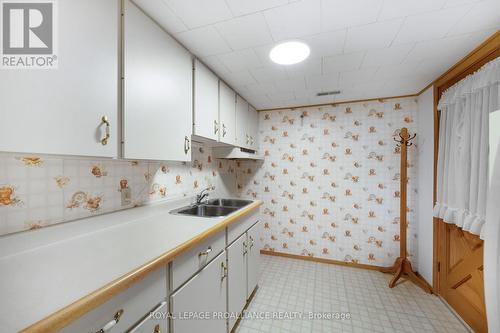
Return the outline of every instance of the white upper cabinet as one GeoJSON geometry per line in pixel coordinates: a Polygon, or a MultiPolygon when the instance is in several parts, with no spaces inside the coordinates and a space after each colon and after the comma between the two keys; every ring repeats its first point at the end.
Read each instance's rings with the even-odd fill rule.
{"type": "Polygon", "coordinates": [[[100,0],[65,0],[57,2],[58,27],[55,33],[58,40],[56,53],[58,60],[58,69],[0,69],[0,151],[79,155],[105,157],[117,157],[119,142],[117,135],[118,125],[119,45],[119,0],[104,1],[100,0]],[[106,123],[102,119],[104,115],[108,124],[109,139],[102,141],[106,134],[106,123]]]}
{"type": "MultiPolygon", "coordinates": [[[[130,1],[126,0],[125,5],[124,30],[124,55],[123,140],[123,157],[133,159],[145,159],[187,161],[191,160],[190,141],[192,130],[192,59],[190,53],[179,44],[161,28],[130,1]]],[[[99,37],[99,32],[94,34],[99,37]]]]}
{"type": "Polygon", "coordinates": [[[259,117],[258,113],[254,107],[250,105],[249,104],[248,115],[248,134],[250,137],[250,148],[254,150],[258,150],[259,142],[259,140],[258,135],[259,137],[258,129],[259,117]]]}
{"type": "Polygon", "coordinates": [[[195,135],[214,140],[218,140],[219,138],[220,125],[219,120],[219,81],[218,77],[199,61],[195,58],[194,65],[194,86],[193,133],[195,135]]]}
{"type": "Polygon", "coordinates": [[[238,146],[246,148],[250,148],[250,137],[248,133],[249,128],[248,123],[249,118],[248,115],[249,114],[248,109],[249,106],[247,101],[240,96],[238,94],[236,97],[236,142],[238,146]]]}
{"type": "Polygon", "coordinates": [[[236,125],[236,95],[234,91],[230,88],[223,82],[219,80],[219,106],[220,134],[219,138],[221,142],[233,145],[236,145],[236,133],[235,129],[236,125]]]}

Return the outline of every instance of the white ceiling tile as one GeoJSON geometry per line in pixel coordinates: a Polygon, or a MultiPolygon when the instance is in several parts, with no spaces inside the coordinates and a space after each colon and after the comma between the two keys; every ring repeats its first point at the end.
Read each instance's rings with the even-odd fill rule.
{"type": "Polygon", "coordinates": [[[287,72],[289,77],[303,77],[307,75],[318,75],[322,74],[322,58],[309,58],[304,61],[296,64],[285,66],[284,67],[287,72]]]}
{"type": "Polygon", "coordinates": [[[219,23],[215,25],[217,29],[223,37],[234,50],[243,49],[268,44],[273,42],[273,40],[267,26],[264,16],[260,13],[259,13],[249,15],[240,17],[227,21],[219,23]]]}
{"type": "Polygon", "coordinates": [[[166,30],[170,33],[177,33],[183,31],[188,30],[187,26],[182,22],[166,4],[163,0],[134,0],[133,2],[145,12],[149,15],[159,24],[166,30]]]}
{"type": "Polygon", "coordinates": [[[229,74],[229,69],[222,63],[218,57],[219,56],[212,56],[204,57],[200,58],[200,60],[213,71],[216,73],[220,76],[224,76],[229,74]]]}
{"type": "Polygon", "coordinates": [[[403,19],[395,19],[387,21],[374,23],[352,28],[348,28],[344,51],[345,53],[376,48],[388,47],[394,39],[400,28],[403,22],[403,19]]]}
{"type": "Polygon", "coordinates": [[[263,65],[259,58],[253,49],[245,49],[241,50],[232,52],[218,55],[218,57],[223,64],[231,71],[240,71],[245,69],[249,69],[259,67],[263,65]]]}
{"type": "Polygon", "coordinates": [[[341,72],[339,78],[339,85],[341,89],[346,89],[353,85],[360,84],[364,82],[372,81],[373,78],[378,69],[379,68],[367,68],[363,69],[350,71],[341,72]]]}
{"type": "Polygon", "coordinates": [[[225,81],[229,83],[231,86],[246,85],[252,84],[257,82],[253,76],[252,76],[248,70],[242,70],[244,71],[232,72],[224,77],[225,81]]]}
{"type": "Polygon", "coordinates": [[[373,79],[374,80],[383,81],[394,78],[405,76],[414,75],[415,73],[415,69],[418,64],[410,63],[405,62],[401,64],[388,66],[383,66],[378,69],[373,79]]]}
{"type": "Polygon", "coordinates": [[[396,38],[394,43],[403,43],[427,40],[440,38],[445,36],[456,23],[472,8],[468,5],[457,7],[407,17],[401,29],[396,38]]]}
{"type": "Polygon", "coordinates": [[[384,2],[381,0],[322,0],[321,9],[321,19],[322,31],[327,31],[336,30],[349,27],[371,23],[375,22],[384,2]]]}
{"type": "Polygon", "coordinates": [[[288,75],[283,67],[279,65],[273,66],[265,66],[260,68],[252,69],[250,70],[254,78],[260,83],[265,82],[269,82],[288,79],[288,75]]]}
{"type": "Polygon", "coordinates": [[[321,32],[320,13],[321,8],[320,3],[321,0],[305,0],[265,11],[264,14],[270,29],[273,37],[276,41],[294,38],[298,38],[309,35],[321,32]]]}
{"type": "Polygon", "coordinates": [[[214,27],[208,26],[179,33],[175,35],[177,39],[193,52],[196,56],[203,57],[223,53],[231,51],[230,47],[227,44],[214,27]]]}
{"type": "Polygon", "coordinates": [[[450,34],[459,34],[477,31],[487,29],[500,29],[500,0],[490,0],[488,1],[483,1],[475,4],[471,10],[461,19],[457,23],[452,29],[450,34]]]}
{"type": "Polygon", "coordinates": [[[347,29],[343,29],[341,30],[326,32],[309,36],[302,38],[303,41],[309,45],[311,52],[310,57],[313,58],[318,57],[338,54],[343,53],[347,29]]]}
{"type": "Polygon", "coordinates": [[[405,16],[420,14],[437,10],[441,9],[447,0],[385,0],[382,10],[377,20],[385,20],[394,18],[407,17],[405,16]]]}
{"type": "Polygon", "coordinates": [[[365,52],[357,52],[353,53],[343,54],[325,57],[323,60],[323,74],[333,73],[343,71],[354,70],[360,68],[365,52]]]}
{"type": "Polygon", "coordinates": [[[294,91],[294,96],[295,94],[296,99],[308,99],[316,97],[317,93],[321,91],[322,90],[315,90],[308,89],[304,90],[298,90],[294,91]]]}
{"type": "Polygon", "coordinates": [[[226,1],[232,12],[235,16],[239,16],[248,14],[253,13],[267,9],[279,6],[288,4],[288,0],[226,0],[226,1]]]}
{"type": "Polygon", "coordinates": [[[248,91],[252,94],[258,95],[259,94],[268,94],[276,91],[278,89],[277,88],[274,82],[267,82],[265,83],[258,83],[248,84],[246,87],[248,91]]]}
{"type": "Polygon", "coordinates": [[[295,96],[293,92],[273,92],[275,93],[271,93],[267,94],[270,99],[273,100],[291,100],[295,99],[295,96]]]}
{"type": "Polygon", "coordinates": [[[275,63],[270,60],[269,54],[271,50],[275,45],[276,44],[267,44],[269,45],[257,46],[259,47],[254,47],[254,50],[262,63],[265,65],[276,65],[275,63]]]}
{"type": "Polygon", "coordinates": [[[362,68],[381,66],[386,66],[400,64],[404,60],[415,45],[415,43],[409,43],[407,44],[403,44],[387,48],[375,49],[367,51],[362,64],[362,68]]]}
{"type": "Polygon", "coordinates": [[[306,77],[306,88],[315,92],[335,90],[339,89],[339,73],[334,73],[327,75],[320,75],[310,76],[306,77]]]}
{"type": "Polygon", "coordinates": [[[204,0],[165,0],[169,6],[181,19],[190,29],[211,24],[225,20],[230,19],[232,15],[225,1],[223,0],[212,0],[208,1],[204,0]]]}
{"type": "Polygon", "coordinates": [[[275,82],[277,92],[288,92],[305,90],[306,88],[305,79],[302,77],[298,78],[294,78],[286,80],[280,80],[275,82]]]}
{"type": "Polygon", "coordinates": [[[456,61],[462,58],[471,51],[483,41],[483,33],[472,33],[469,34],[426,41],[416,43],[415,46],[405,59],[405,62],[411,62],[416,63],[427,59],[444,60],[448,61],[449,65],[453,65],[456,61]]]}
{"type": "Polygon", "coordinates": [[[447,0],[447,1],[444,6],[444,8],[447,8],[456,6],[460,6],[466,4],[470,4],[482,1],[485,1],[483,0],[447,0]]]}

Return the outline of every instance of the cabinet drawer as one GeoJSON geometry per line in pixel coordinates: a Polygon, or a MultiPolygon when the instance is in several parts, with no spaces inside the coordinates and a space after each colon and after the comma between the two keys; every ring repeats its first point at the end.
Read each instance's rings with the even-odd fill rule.
{"type": "Polygon", "coordinates": [[[109,330],[105,333],[113,333],[124,332],[140,320],[160,303],[166,299],[167,295],[167,267],[165,266],[152,273],[141,281],[116,296],[102,305],[88,313],[65,328],[62,332],[72,333],[77,332],[97,332],[102,328],[113,320],[116,313],[123,310],[118,322],[109,330]]]}
{"type": "Polygon", "coordinates": [[[162,303],[156,309],[152,310],[153,313],[151,317],[149,312],[146,314],[145,319],[129,330],[127,333],[167,333],[167,310],[168,312],[167,300],[162,303]]]}
{"type": "Polygon", "coordinates": [[[175,290],[197,272],[201,269],[221,252],[225,249],[225,232],[221,231],[221,232],[211,237],[192,249],[175,259],[172,264],[172,290],[175,290]]]}
{"type": "Polygon", "coordinates": [[[228,245],[232,243],[234,241],[241,235],[245,232],[254,224],[258,221],[258,210],[248,215],[240,220],[233,223],[228,227],[228,245]]]}

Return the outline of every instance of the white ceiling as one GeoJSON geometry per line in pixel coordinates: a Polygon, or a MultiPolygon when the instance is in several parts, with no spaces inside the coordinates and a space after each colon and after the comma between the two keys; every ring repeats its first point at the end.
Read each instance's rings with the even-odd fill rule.
{"type": "Polygon", "coordinates": [[[411,94],[418,92],[500,28],[500,0],[257,0],[134,0],[137,4],[252,104],[259,109],[411,94]],[[311,47],[311,56],[304,63],[288,66],[277,65],[269,61],[268,53],[277,42],[299,38],[311,47]],[[316,97],[316,92],[341,90],[341,95],[316,97]]]}

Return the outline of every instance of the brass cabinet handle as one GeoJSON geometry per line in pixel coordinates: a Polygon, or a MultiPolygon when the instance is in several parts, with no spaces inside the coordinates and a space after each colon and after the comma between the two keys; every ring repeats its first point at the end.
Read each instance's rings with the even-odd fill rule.
{"type": "Polygon", "coordinates": [[[152,333],[161,333],[160,325],[158,324],[154,327],[154,332],[152,333]]]}
{"type": "Polygon", "coordinates": [[[95,333],[103,333],[107,332],[113,328],[119,321],[125,310],[121,309],[115,313],[113,320],[107,323],[98,331],[95,333]]]}
{"type": "Polygon", "coordinates": [[[190,148],[190,141],[188,137],[189,136],[185,136],[184,147],[185,154],[187,154],[189,152],[190,148]]]}
{"type": "Polygon", "coordinates": [[[199,252],[198,256],[200,257],[206,255],[207,255],[212,252],[212,248],[210,245],[207,249],[207,250],[200,252],[199,252]]]}
{"type": "Polygon", "coordinates": [[[110,137],[110,124],[108,120],[107,116],[102,116],[101,120],[101,124],[105,124],[105,137],[101,139],[101,144],[103,145],[107,145],[108,141],[108,140],[110,137]]]}
{"type": "Polygon", "coordinates": [[[228,275],[228,271],[227,267],[223,261],[221,264],[222,272],[221,281],[223,281],[228,275]]]}
{"type": "Polygon", "coordinates": [[[219,130],[219,126],[217,120],[214,120],[214,135],[215,133],[216,135],[219,130]]]}
{"type": "Polygon", "coordinates": [[[227,133],[226,127],[224,123],[222,123],[222,129],[223,127],[222,135],[224,138],[227,133]]]}

